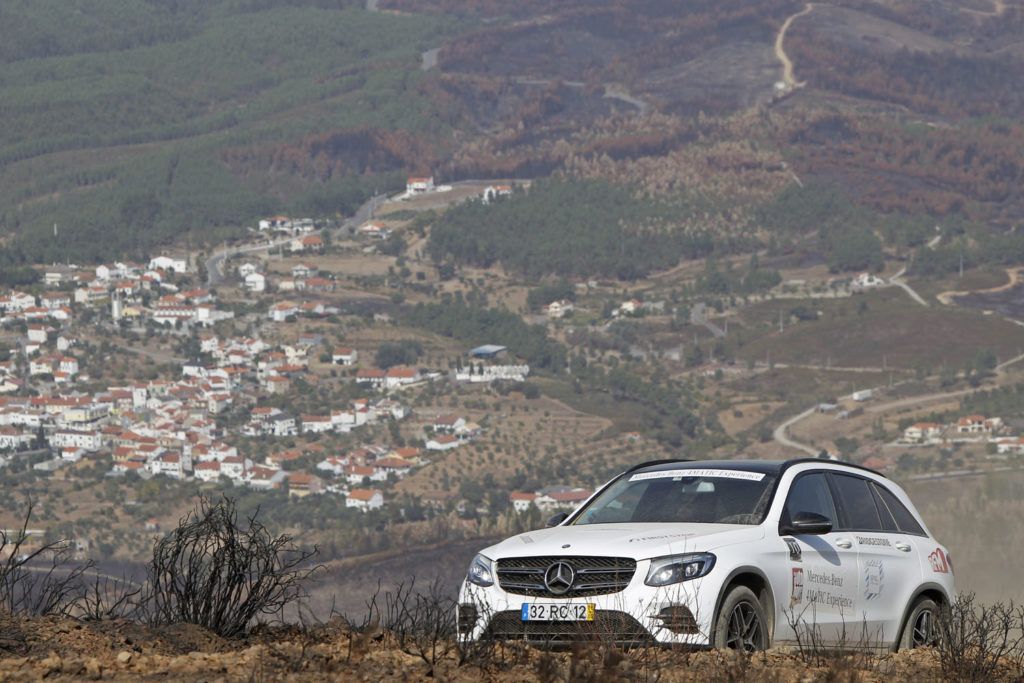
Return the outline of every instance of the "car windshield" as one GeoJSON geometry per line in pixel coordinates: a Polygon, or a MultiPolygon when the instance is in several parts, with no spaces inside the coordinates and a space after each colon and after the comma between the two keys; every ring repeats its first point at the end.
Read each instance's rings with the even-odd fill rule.
{"type": "Polygon", "coordinates": [[[776,475],[741,470],[680,468],[676,469],[629,473],[621,477],[586,506],[571,524],[579,525],[613,523],[686,523],[760,524],[767,512],[776,475]]]}

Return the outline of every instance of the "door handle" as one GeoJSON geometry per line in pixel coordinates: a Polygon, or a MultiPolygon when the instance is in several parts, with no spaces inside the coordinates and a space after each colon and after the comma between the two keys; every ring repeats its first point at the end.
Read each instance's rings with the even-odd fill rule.
{"type": "Polygon", "coordinates": [[[835,541],[836,546],[843,549],[850,549],[852,546],[852,541],[842,538],[835,541]]]}
{"type": "Polygon", "coordinates": [[[899,550],[905,552],[910,552],[912,549],[911,545],[905,542],[901,541],[897,541],[894,546],[899,550]]]}

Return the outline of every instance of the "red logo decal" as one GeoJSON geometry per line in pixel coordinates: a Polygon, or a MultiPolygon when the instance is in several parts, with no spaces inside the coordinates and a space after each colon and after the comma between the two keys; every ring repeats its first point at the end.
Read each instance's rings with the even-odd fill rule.
{"type": "Polygon", "coordinates": [[[940,573],[949,573],[949,567],[944,554],[941,548],[938,548],[929,555],[929,559],[933,572],[940,573]]]}
{"type": "Polygon", "coordinates": [[[792,580],[791,603],[791,607],[802,602],[803,592],[804,576],[802,568],[792,568],[792,580]]]}

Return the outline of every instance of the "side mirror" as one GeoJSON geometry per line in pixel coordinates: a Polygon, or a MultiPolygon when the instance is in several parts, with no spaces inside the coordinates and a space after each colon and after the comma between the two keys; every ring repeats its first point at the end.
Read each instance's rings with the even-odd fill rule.
{"type": "Polygon", "coordinates": [[[570,513],[562,512],[554,515],[550,517],[547,521],[545,526],[549,528],[556,526],[562,523],[569,515],[570,513]]]}
{"type": "Polygon", "coordinates": [[[814,535],[820,535],[828,533],[832,530],[832,522],[827,518],[820,514],[812,512],[801,511],[793,515],[791,522],[788,526],[780,526],[779,533],[783,535],[807,534],[814,535]]]}

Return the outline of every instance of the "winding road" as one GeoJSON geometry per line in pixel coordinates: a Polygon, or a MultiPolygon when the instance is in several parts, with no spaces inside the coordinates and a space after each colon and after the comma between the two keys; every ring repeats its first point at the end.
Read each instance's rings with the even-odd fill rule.
{"type": "Polygon", "coordinates": [[[702,303],[697,303],[691,310],[691,323],[703,326],[712,334],[714,338],[721,338],[725,336],[725,332],[716,325],[710,322],[705,316],[706,304],[702,303]]]}
{"type": "Polygon", "coordinates": [[[790,418],[781,424],[774,430],[773,435],[774,440],[782,445],[799,450],[813,457],[817,456],[819,452],[812,447],[793,440],[788,437],[788,431],[791,426],[815,413],[817,407],[812,407],[790,418]]]}
{"type": "Polygon", "coordinates": [[[783,70],[782,75],[782,81],[789,89],[804,87],[806,82],[795,82],[793,63],[785,52],[784,47],[784,42],[786,33],[795,19],[811,12],[815,6],[814,3],[806,3],[805,8],[799,12],[792,15],[785,20],[776,37],[774,48],[777,59],[781,62],[783,70]]]}
{"type": "MultiPolygon", "coordinates": [[[[867,412],[877,414],[897,409],[915,406],[945,400],[988,390],[988,386],[978,388],[962,389],[925,395],[921,395],[869,406],[867,412]]],[[[788,431],[793,425],[815,413],[816,407],[812,407],[790,418],[778,426],[773,433],[774,440],[782,445],[816,456],[818,452],[812,447],[789,438],[788,431]]],[[[1007,367],[1024,360],[1024,353],[999,364],[994,368],[997,376],[1004,374],[1007,367]]],[[[840,397],[846,399],[851,399],[852,395],[840,397]]]]}

